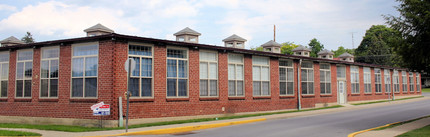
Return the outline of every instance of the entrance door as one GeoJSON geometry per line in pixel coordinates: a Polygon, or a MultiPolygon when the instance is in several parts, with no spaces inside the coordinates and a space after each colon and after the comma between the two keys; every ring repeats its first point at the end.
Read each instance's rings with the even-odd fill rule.
{"type": "Polygon", "coordinates": [[[345,104],[346,102],[346,86],[345,81],[338,81],[338,87],[337,85],[338,89],[338,104],[345,104]]]}

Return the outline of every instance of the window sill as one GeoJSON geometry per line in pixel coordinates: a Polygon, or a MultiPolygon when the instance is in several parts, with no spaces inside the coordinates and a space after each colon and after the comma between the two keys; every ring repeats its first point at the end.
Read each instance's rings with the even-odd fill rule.
{"type": "Polygon", "coordinates": [[[372,95],[372,93],[364,93],[364,95],[372,95]]]}
{"type": "Polygon", "coordinates": [[[320,97],[331,97],[333,95],[331,94],[321,94],[320,97]]]}
{"type": "Polygon", "coordinates": [[[130,102],[152,102],[155,100],[152,98],[130,98],[130,100],[129,98],[130,102]]]}
{"type": "Polygon", "coordinates": [[[42,102],[58,102],[58,98],[39,98],[39,100],[37,101],[42,102]]]}
{"type": "Polygon", "coordinates": [[[72,98],[68,101],[72,102],[83,103],[97,103],[98,99],[94,98],[94,99],[80,98],[72,98]]]}
{"type": "Polygon", "coordinates": [[[242,97],[240,96],[236,97],[228,97],[229,100],[245,100],[245,97],[243,95],[242,97]]]}
{"type": "Polygon", "coordinates": [[[384,93],[375,93],[375,95],[382,95],[384,93]]]}
{"type": "Polygon", "coordinates": [[[189,98],[166,98],[166,101],[169,102],[182,101],[189,101],[189,98]]]}
{"type": "Polygon", "coordinates": [[[6,102],[8,99],[9,98],[0,98],[0,102],[6,102]]]}
{"type": "Polygon", "coordinates": [[[271,99],[271,96],[254,96],[253,99],[271,99]]]}
{"type": "Polygon", "coordinates": [[[302,95],[303,98],[308,98],[315,97],[315,95],[314,94],[310,94],[308,95],[302,95]]]}
{"type": "Polygon", "coordinates": [[[199,100],[202,101],[215,101],[219,100],[219,97],[200,97],[199,100]]]}
{"type": "Polygon", "coordinates": [[[295,98],[295,95],[282,95],[278,97],[281,99],[294,98],[295,98]]]}
{"type": "Polygon", "coordinates": [[[15,98],[14,101],[17,102],[31,102],[32,99],[30,98],[15,98]]]}

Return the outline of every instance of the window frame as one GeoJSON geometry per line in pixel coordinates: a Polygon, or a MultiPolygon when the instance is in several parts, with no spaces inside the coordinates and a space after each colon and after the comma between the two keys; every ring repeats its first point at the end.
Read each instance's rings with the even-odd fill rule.
{"type": "Polygon", "coordinates": [[[410,92],[415,92],[415,88],[414,90],[415,84],[414,79],[413,72],[409,72],[409,88],[410,92]]]}
{"type": "Polygon", "coordinates": [[[381,69],[379,68],[374,68],[375,84],[375,93],[378,93],[376,94],[381,93],[382,93],[382,82],[381,73],[381,69]],[[376,72],[379,70],[379,73],[376,72]],[[379,90],[379,92],[378,92],[378,88],[379,90]],[[378,79],[379,77],[379,81],[378,79]],[[379,88],[378,87],[379,84],[379,88]]]}
{"type": "MultiPolygon", "coordinates": [[[[127,52],[128,57],[127,59],[131,57],[137,57],[140,59],[139,68],[139,76],[133,76],[131,73],[130,78],[138,78],[139,80],[139,96],[131,96],[129,97],[133,99],[136,98],[136,99],[143,98],[154,98],[154,45],[152,44],[144,43],[130,42],[128,43],[127,52]],[[130,45],[137,46],[150,47],[151,49],[151,56],[139,55],[133,55],[129,53],[130,49],[130,45]],[[141,66],[142,58],[148,58],[152,59],[151,77],[146,77],[142,76],[142,68],[141,66]],[[142,81],[141,79],[143,78],[151,78],[151,96],[142,96],[142,81]]],[[[129,79],[127,79],[127,90],[129,87],[129,79]]]]}
{"type": "Polygon", "coordinates": [[[98,79],[99,74],[99,70],[100,64],[99,65],[100,57],[99,59],[100,50],[100,46],[98,41],[96,42],[80,43],[71,45],[71,53],[70,78],[70,86],[71,84],[70,91],[70,98],[73,99],[98,99],[98,95],[99,95],[98,91],[99,87],[99,77],[98,79]],[[88,57],[97,57],[97,68],[96,70],[97,76],[85,76],[86,71],[85,67],[86,67],[85,59],[83,62],[83,75],[80,77],[73,77],[73,59],[76,58],[84,58],[86,59],[88,57]],[[97,80],[96,96],[94,97],[85,97],[85,79],[88,78],[96,78],[97,80]],[[73,55],[74,51],[74,47],[87,46],[93,46],[91,45],[96,45],[97,47],[97,55],[85,55],[75,56],[73,55]],[[73,86],[72,81],[73,83],[73,78],[83,78],[83,88],[82,97],[73,97],[73,86]]]}
{"type": "Polygon", "coordinates": [[[39,67],[40,71],[39,86],[39,98],[50,98],[54,99],[58,98],[59,88],[60,87],[59,84],[60,64],[60,59],[59,59],[61,55],[60,54],[60,46],[54,46],[50,47],[42,47],[40,50],[40,63],[39,67]],[[58,62],[58,74],[57,78],[50,78],[51,68],[50,61],[52,60],[57,60],[58,62]],[[49,49],[58,49],[58,57],[54,58],[49,58],[43,59],[43,50],[47,50],[49,49]],[[51,87],[50,85],[51,81],[50,80],[52,79],[57,79],[57,95],[56,97],[52,97],[50,96],[51,92],[50,91],[51,87]],[[42,79],[47,79],[48,81],[48,96],[46,97],[42,97],[42,93],[41,95],[42,89],[42,79]],[[46,61],[45,60],[49,62],[48,71],[48,78],[42,78],[42,61],[46,61]]]}
{"type": "Polygon", "coordinates": [[[252,56],[252,73],[254,73],[254,67],[259,67],[260,69],[260,80],[258,81],[254,80],[254,78],[252,78],[253,88],[253,96],[256,97],[267,96],[271,96],[271,91],[270,74],[270,57],[258,56],[252,56]],[[254,58],[266,58],[268,62],[267,61],[267,65],[255,64],[254,62],[254,58]],[[261,71],[263,67],[267,67],[269,71],[268,72],[268,80],[266,81],[262,80],[262,75],[263,73],[261,71]],[[254,92],[255,88],[254,90],[254,82],[260,82],[260,95],[255,95],[254,92]],[[269,86],[268,88],[268,92],[269,94],[267,95],[263,95],[263,82],[268,82],[269,86]]]}
{"type": "Polygon", "coordinates": [[[393,79],[392,77],[393,83],[393,89],[394,93],[400,93],[400,87],[399,74],[397,70],[393,70],[393,79]]]}
{"type": "Polygon", "coordinates": [[[8,94],[9,82],[10,63],[9,64],[10,60],[10,52],[8,51],[3,51],[1,52],[0,53],[1,54],[6,54],[8,59],[6,60],[8,61],[0,61],[0,98],[8,98],[8,94]],[[7,75],[4,80],[3,78],[4,76],[2,74],[3,68],[2,66],[7,64],[7,75]],[[5,81],[7,82],[7,86],[6,91],[2,91],[3,86],[2,88],[1,82],[5,81]],[[2,92],[6,92],[6,96],[2,96],[2,92]]]}
{"type": "Polygon", "coordinates": [[[200,50],[199,53],[199,97],[205,98],[206,97],[219,97],[219,63],[218,64],[219,60],[218,53],[217,51],[205,50],[200,50]],[[208,67],[206,68],[208,69],[207,74],[208,77],[205,79],[201,79],[200,76],[200,64],[202,63],[206,63],[208,67]],[[216,61],[202,60],[200,56],[203,53],[201,52],[206,53],[215,53],[215,55],[216,61]],[[206,96],[202,96],[201,94],[200,87],[200,81],[203,81],[201,80],[206,80],[208,83],[207,91],[207,95],[206,96]],[[210,77],[210,73],[211,69],[210,68],[210,64],[216,64],[216,79],[211,79],[210,77]],[[210,92],[211,86],[210,81],[212,80],[216,80],[216,96],[210,95],[211,94],[210,92]]]}
{"type": "Polygon", "coordinates": [[[392,90],[391,84],[391,79],[392,81],[391,76],[390,72],[391,73],[390,69],[384,69],[384,79],[385,93],[391,93],[391,88],[392,90]],[[388,74],[386,73],[387,71],[388,73],[388,74]]]}
{"type": "Polygon", "coordinates": [[[363,70],[363,76],[364,88],[365,86],[364,91],[364,93],[367,94],[371,94],[372,92],[372,86],[371,88],[372,83],[371,79],[372,77],[371,72],[371,68],[367,67],[364,67],[363,70]],[[367,89],[366,86],[369,86],[368,91],[365,89],[367,89]],[[366,71],[367,69],[368,71],[368,72],[366,71]]]}
{"type": "Polygon", "coordinates": [[[409,78],[407,76],[406,71],[402,71],[402,91],[403,93],[407,93],[408,91],[408,80],[409,78]]]}
{"type": "Polygon", "coordinates": [[[303,73],[303,69],[305,69],[306,73],[306,78],[307,80],[305,81],[301,78],[300,79],[301,85],[300,83],[301,89],[300,87],[301,91],[300,90],[301,95],[316,95],[315,94],[315,78],[314,63],[311,61],[303,61],[300,67],[301,74],[300,78],[301,76],[302,78],[303,73]],[[303,63],[309,63],[313,66],[310,68],[304,68],[302,67],[303,63]],[[304,82],[307,83],[307,85],[306,90],[307,88],[306,94],[303,93],[303,84],[304,82]],[[310,75],[312,75],[312,81],[309,81],[309,71],[310,71],[314,72],[310,75]],[[312,93],[310,94],[309,89],[310,89],[309,86],[310,84],[308,83],[312,83],[312,93]]]}
{"type": "Polygon", "coordinates": [[[31,83],[34,81],[31,79],[33,78],[34,62],[34,50],[32,49],[20,49],[22,50],[17,50],[16,52],[15,75],[16,76],[15,79],[15,97],[17,98],[21,98],[25,99],[28,98],[32,98],[32,84],[31,84],[30,89],[30,95],[29,97],[25,97],[25,81],[27,80],[31,80],[31,83]],[[30,60],[19,60],[19,54],[20,52],[24,52],[26,51],[32,51],[32,59],[30,60]],[[32,62],[32,74],[31,78],[25,78],[25,63],[27,62],[32,62]],[[17,89],[17,82],[18,80],[22,80],[23,81],[23,85],[22,92],[23,92],[21,97],[18,97],[17,94],[18,90],[17,89]],[[24,63],[23,70],[23,78],[21,79],[16,78],[18,77],[18,64],[19,63],[22,62],[24,63]]]}
{"type": "MultiPolygon", "coordinates": [[[[283,66],[279,65],[279,71],[278,69],[279,73],[277,74],[281,75],[280,73],[280,69],[283,68],[286,70],[285,77],[286,78],[285,81],[281,81],[279,78],[279,82],[284,82],[286,83],[285,87],[286,91],[285,94],[281,94],[279,91],[279,95],[282,96],[294,96],[295,94],[295,87],[294,82],[295,84],[294,75],[295,75],[294,72],[294,61],[289,59],[280,59],[279,62],[284,61],[286,61],[291,62],[291,66],[283,66]],[[288,83],[291,82],[293,83],[293,89],[292,87],[293,91],[292,94],[288,94],[288,83]],[[292,69],[293,80],[292,81],[288,81],[288,69],[292,69]]],[[[279,90],[280,92],[280,87],[279,90]]]]}
{"type": "MultiPolygon", "coordinates": [[[[230,74],[227,75],[228,82],[233,81],[234,81],[236,86],[235,89],[235,95],[230,95],[230,93],[228,93],[228,97],[244,97],[246,93],[245,92],[245,75],[244,73],[245,69],[244,60],[245,62],[244,56],[243,54],[239,54],[229,53],[227,57],[228,65],[234,65],[234,69],[235,73],[234,80],[230,80],[229,77],[230,74]],[[230,55],[239,56],[241,56],[242,59],[242,63],[232,62],[230,62],[230,55]],[[242,66],[242,80],[238,80],[236,77],[237,71],[237,66],[240,65],[242,66]],[[242,81],[242,89],[243,95],[238,95],[237,84],[238,81],[242,81]]],[[[230,86],[228,84],[228,91],[230,90],[230,86]]]]}
{"type": "Polygon", "coordinates": [[[167,46],[166,49],[166,86],[166,98],[189,98],[189,94],[190,89],[189,84],[190,79],[189,75],[189,63],[190,65],[189,58],[189,49],[187,48],[172,46],[167,46]],[[178,63],[176,65],[176,96],[168,96],[168,87],[167,89],[168,83],[168,79],[169,79],[167,70],[168,70],[168,59],[175,60],[177,61],[175,62],[179,62],[179,60],[185,60],[187,63],[186,67],[186,71],[187,77],[185,78],[179,78],[178,73],[179,75],[178,67],[179,67],[178,63]],[[178,58],[168,57],[168,49],[179,50],[185,50],[186,54],[186,58],[178,58]],[[179,96],[179,92],[178,85],[179,87],[178,81],[180,79],[186,79],[187,81],[187,85],[186,83],[187,89],[186,88],[187,95],[185,96],[179,96]]]}
{"type": "Polygon", "coordinates": [[[327,63],[321,63],[319,64],[320,66],[320,94],[323,95],[331,95],[332,93],[331,80],[331,64],[327,63]],[[322,83],[327,84],[331,87],[330,88],[329,93],[327,93],[327,86],[325,86],[325,93],[322,93],[321,89],[321,85],[322,83]],[[323,78],[325,79],[324,82],[321,80],[321,73],[323,72],[327,73],[327,71],[330,75],[326,76],[328,75],[324,74],[325,77],[323,78]],[[327,65],[330,67],[327,69],[323,69],[322,70],[321,65],[327,65]],[[327,78],[328,76],[330,80],[328,81],[327,82],[327,78]]]}
{"type": "Polygon", "coordinates": [[[415,73],[416,81],[416,91],[419,92],[420,92],[421,81],[420,76],[418,72],[415,73]]]}
{"type": "Polygon", "coordinates": [[[360,82],[359,67],[357,66],[350,66],[350,73],[351,77],[350,75],[351,87],[351,94],[359,94],[361,93],[360,88],[360,82]],[[355,87],[352,85],[355,85],[356,89],[352,88],[355,87]],[[353,80],[358,79],[355,81],[353,80]],[[354,70],[355,68],[356,70],[356,71],[354,70]]]}

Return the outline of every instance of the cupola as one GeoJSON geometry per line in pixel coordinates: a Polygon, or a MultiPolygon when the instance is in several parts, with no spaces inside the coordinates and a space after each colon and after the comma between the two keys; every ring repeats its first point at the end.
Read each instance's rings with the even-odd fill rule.
{"type": "Polygon", "coordinates": [[[334,53],[326,49],[323,50],[317,53],[319,59],[320,58],[329,59],[333,59],[333,57],[334,53]]]}
{"type": "Polygon", "coordinates": [[[26,43],[22,41],[13,36],[11,36],[1,41],[0,42],[1,46],[3,47],[17,45],[21,44],[25,44],[26,43]]]}
{"type": "Polygon", "coordinates": [[[298,47],[292,50],[294,53],[294,55],[304,56],[308,57],[310,56],[310,52],[311,50],[301,45],[298,46],[298,47]]]}
{"type": "Polygon", "coordinates": [[[176,36],[176,41],[187,42],[194,43],[198,43],[199,39],[197,38],[202,34],[198,32],[191,29],[187,27],[178,32],[174,33],[174,36],[176,36]]]}
{"type": "Polygon", "coordinates": [[[243,49],[245,47],[245,43],[247,40],[241,37],[236,35],[237,34],[235,34],[231,35],[231,36],[224,39],[223,42],[225,43],[225,47],[230,47],[239,48],[243,49]]]}
{"type": "Polygon", "coordinates": [[[114,31],[106,27],[99,23],[91,27],[84,30],[84,32],[88,33],[87,34],[87,36],[96,36],[101,35],[114,33],[114,31]]]}
{"type": "Polygon", "coordinates": [[[272,40],[269,41],[264,44],[260,46],[263,47],[263,50],[269,52],[277,53],[281,53],[281,50],[280,49],[282,45],[272,40]]]}
{"type": "Polygon", "coordinates": [[[354,62],[354,56],[346,52],[342,54],[337,57],[341,59],[340,60],[351,62],[354,62]]]}

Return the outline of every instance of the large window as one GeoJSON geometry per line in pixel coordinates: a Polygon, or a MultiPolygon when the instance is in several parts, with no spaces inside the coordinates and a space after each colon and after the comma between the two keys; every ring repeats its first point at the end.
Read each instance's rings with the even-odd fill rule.
{"type": "Polygon", "coordinates": [[[228,88],[229,96],[244,96],[244,68],[243,59],[244,61],[243,55],[237,54],[229,54],[228,59],[228,88]]]}
{"type": "Polygon", "coordinates": [[[375,91],[376,93],[380,93],[382,92],[381,81],[381,70],[377,68],[373,69],[375,70],[375,91]]]}
{"type": "Polygon", "coordinates": [[[19,50],[18,52],[18,56],[16,70],[16,97],[31,97],[32,74],[33,58],[33,51],[32,49],[30,50],[19,50]]]}
{"type": "Polygon", "coordinates": [[[416,85],[417,91],[418,92],[420,92],[421,79],[420,78],[419,73],[416,73],[416,81],[417,85],[416,83],[417,87],[416,85]]]}
{"type": "Polygon", "coordinates": [[[364,67],[363,71],[364,77],[363,75],[364,79],[364,88],[365,88],[364,92],[366,93],[370,93],[372,92],[371,87],[371,73],[370,68],[366,67],[364,67]]]}
{"type": "Polygon", "coordinates": [[[280,60],[279,63],[279,71],[280,89],[280,95],[294,95],[294,77],[293,66],[293,62],[290,60],[280,60]]]}
{"type": "Polygon", "coordinates": [[[95,44],[87,44],[73,45],[72,58],[72,97],[77,98],[93,98],[97,97],[97,92],[98,60],[98,55],[99,51],[98,48],[98,44],[94,43],[95,44]]]}
{"type": "Polygon", "coordinates": [[[384,69],[384,73],[385,85],[385,91],[386,93],[390,93],[391,91],[391,83],[390,70],[388,69],[384,69]]]}
{"type": "Polygon", "coordinates": [[[413,73],[411,72],[409,72],[409,78],[410,92],[414,92],[414,85],[415,87],[414,82],[413,73]]]}
{"type": "Polygon", "coordinates": [[[405,94],[406,93],[408,92],[407,87],[407,78],[406,71],[402,71],[402,90],[405,94]]]}
{"type": "Polygon", "coordinates": [[[200,58],[200,96],[204,97],[211,96],[218,96],[217,88],[218,82],[218,71],[217,60],[218,62],[217,56],[217,52],[201,51],[199,56],[200,58]]]}
{"type": "Polygon", "coordinates": [[[8,92],[8,83],[9,65],[9,52],[1,52],[0,55],[0,88],[0,98],[7,98],[8,92]]]}
{"type": "Polygon", "coordinates": [[[314,80],[313,63],[311,62],[302,62],[301,67],[301,90],[302,94],[314,94],[314,80]]]}
{"type": "Polygon", "coordinates": [[[395,93],[399,93],[400,91],[399,87],[400,89],[399,78],[399,74],[397,70],[394,70],[393,77],[393,85],[394,89],[393,89],[395,93]]]}
{"type": "Polygon", "coordinates": [[[358,66],[351,66],[350,71],[351,69],[351,90],[352,94],[358,94],[360,93],[360,89],[359,86],[360,88],[359,79],[360,81],[359,76],[359,70],[358,66]]]}
{"type": "Polygon", "coordinates": [[[56,47],[50,47],[42,48],[42,52],[41,63],[40,68],[41,66],[40,86],[41,84],[40,91],[40,97],[57,97],[58,95],[58,81],[59,61],[59,48],[58,46],[56,47]]]}
{"type": "Polygon", "coordinates": [[[269,58],[267,57],[261,57],[253,56],[252,60],[253,66],[253,95],[256,96],[266,96],[270,95],[270,79],[269,62],[269,58]]]}
{"type": "Polygon", "coordinates": [[[329,94],[333,93],[331,91],[331,77],[330,68],[330,64],[320,64],[320,90],[321,94],[329,94]]]}
{"type": "Polygon", "coordinates": [[[170,97],[187,97],[188,95],[188,50],[185,49],[169,48],[167,50],[167,96],[170,97]]]}
{"type": "Polygon", "coordinates": [[[346,71],[345,66],[340,65],[338,66],[337,67],[337,78],[340,79],[346,79],[346,71]]]}
{"type": "Polygon", "coordinates": [[[129,46],[129,50],[128,54],[129,58],[133,58],[136,63],[135,69],[132,73],[128,82],[128,88],[131,93],[131,97],[152,97],[153,95],[152,91],[153,71],[153,56],[152,47],[151,45],[141,44],[130,44],[129,46]]]}

